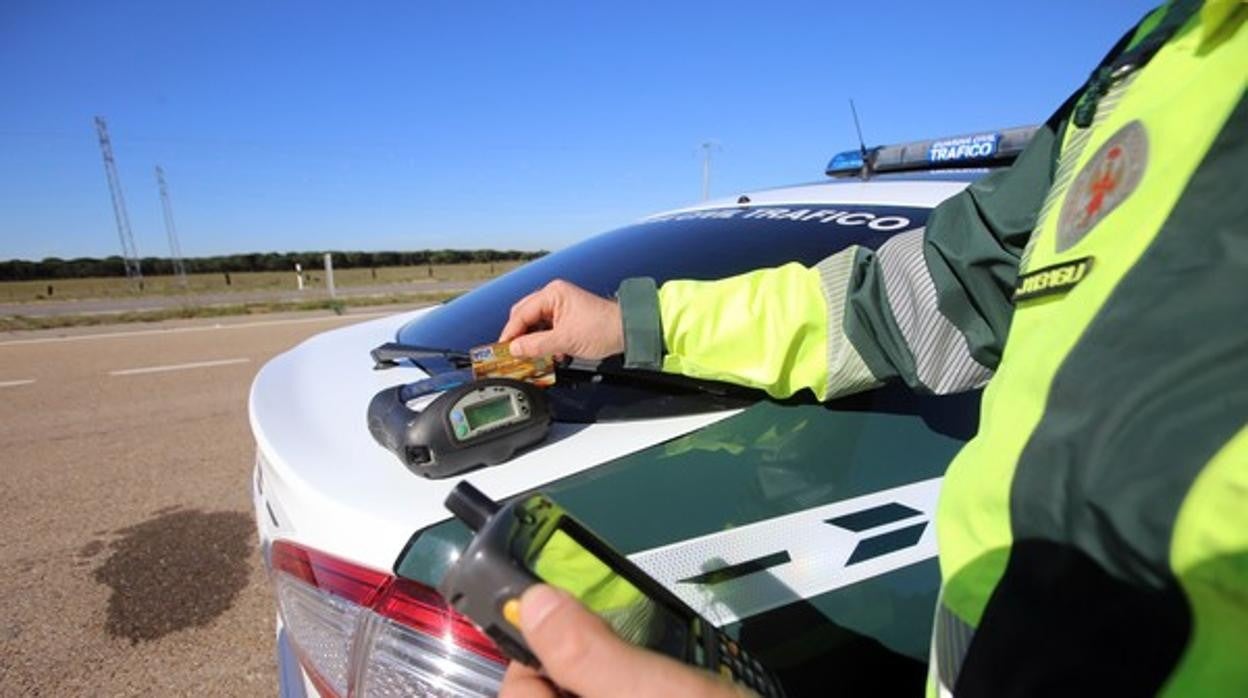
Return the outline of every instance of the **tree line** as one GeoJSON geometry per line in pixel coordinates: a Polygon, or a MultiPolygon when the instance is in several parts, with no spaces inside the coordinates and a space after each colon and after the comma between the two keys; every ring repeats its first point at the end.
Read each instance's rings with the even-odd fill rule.
{"type": "MultiPolygon", "coordinates": [[[[331,251],[334,267],[338,269],[436,265],[476,262],[526,261],[546,255],[546,251],[495,250],[491,249],[467,250],[438,250],[365,252],[357,251],[331,251]]],[[[51,257],[36,261],[14,259],[0,262],[0,281],[68,279],[73,278],[125,276],[124,259],[118,255],[104,258],[85,258],[64,259],[51,257]]],[[[202,273],[277,271],[293,271],[295,264],[301,264],[306,272],[323,266],[323,252],[270,252],[189,258],[182,259],[187,274],[202,273]]],[[[152,276],[175,274],[172,260],[167,258],[145,257],[140,259],[142,274],[152,276]]]]}

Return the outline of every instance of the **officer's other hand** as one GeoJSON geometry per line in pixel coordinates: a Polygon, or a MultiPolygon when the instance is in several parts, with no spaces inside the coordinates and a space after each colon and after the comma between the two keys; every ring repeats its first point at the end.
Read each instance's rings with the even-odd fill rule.
{"type": "Polygon", "coordinates": [[[563,591],[546,585],[534,585],[522,595],[520,611],[521,629],[527,643],[540,660],[549,678],[515,661],[508,668],[499,694],[503,698],[546,698],[558,695],[551,681],[562,689],[587,698],[643,698],[649,696],[679,696],[693,698],[742,698],[756,695],[744,688],[707,672],[631,645],[618,637],[607,624],[563,591]]]}
{"type": "Polygon", "coordinates": [[[620,309],[616,302],[598,296],[565,281],[556,280],[519,301],[511,308],[510,317],[499,337],[499,342],[510,342],[510,351],[514,356],[531,357],[550,355],[598,359],[620,353],[625,349],[620,309]]]}

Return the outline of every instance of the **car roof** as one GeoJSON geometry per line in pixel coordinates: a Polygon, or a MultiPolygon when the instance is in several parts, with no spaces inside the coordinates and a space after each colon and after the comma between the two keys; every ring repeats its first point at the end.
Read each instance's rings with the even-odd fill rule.
{"type": "Polygon", "coordinates": [[[983,176],[988,170],[957,170],[938,173],[909,173],[894,175],[878,175],[865,180],[841,178],[774,188],[753,190],[647,216],[645,220],[686,212],[747,205],[756,206],[804,205],[819,204],[916,206],[933,207],[963,189],[971,182],[983,176]]]}

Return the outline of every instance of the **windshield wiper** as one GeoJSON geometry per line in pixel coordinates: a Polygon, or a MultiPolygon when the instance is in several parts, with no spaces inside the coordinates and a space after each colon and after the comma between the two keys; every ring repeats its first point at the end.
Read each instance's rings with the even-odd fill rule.
{"type": "MultiPolygon", "coordinates": [[[[622,356],[617,355],[600,360],[570,358],[556,366],[557,375],[570,382],[582,383],[602,381],[670,392],[703,393],[725,398],[739,398],[754,401],[765,394],[758,390],[724,382],[692,378],[676,374],[625,368],[622,356]]],[[[388,342],[371,350],[375,370],[384,370],[398,366],[400,360],[407,359],[430,374],[442,373],[422,364],[422,360],[439,359],[446,361],[456,370],[471,366],[472,362],[467,352],[457,350],[410,345],[394,342],[388,342]]]]}
{"type": "Polygon", "coordinates": [[[572,360],[556,367],[557,381],[547,391],[555,421],[571,423],[589,423],[690,415],[747,407],[768,397],[762,391],[721,382],[704,380],[654,371],[624,368],[622,358],[617,356],[600,361],[572,360]]]}
{"type": "Polygon", "coordinates": [[[471,366],[471,360],[467,352],[457,350],[425,347],[394,342],[388,342],[371,350],[371,355],[375,363],[374,370],[384,370],[398,366],[401,359],[409,360],[428,373],[435,373],[420,362],[425,359],[442,359],[448,361],[456,370],[471,366]]]}
{"type": "Polygon", "coordinates": [[[639,387],[704,393],[727,398],[744,398],[753,401],[766,394],[759,390],[725,382],[692,378],[678,374],[623,367],[623,356],[617,355],[600,360],[589,360],[573,358],[557,366],[556,375],[583,382],[607,380],[639,387]]]}

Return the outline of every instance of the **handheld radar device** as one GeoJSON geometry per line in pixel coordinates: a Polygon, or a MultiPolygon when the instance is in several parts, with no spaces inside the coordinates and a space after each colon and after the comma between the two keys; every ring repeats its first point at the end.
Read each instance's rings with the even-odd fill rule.
{"type": "Polygon", "coordinates": [[[541,666],[524,641],[519,626],[519,598],[527,588],[541,581],[564,589],[605,620],[626,641],[719,674],[770,698],[785,695],[773,675],[734,642],[655,580],[604,542],[542,493],[520,497],[501,506],[467,482],[460,482],[446,499],[446,507],[477,534],[439,584],[439,592],[458,611],[474,621],[509,657],[534,667],[541,666]]]}
{"type": "Polygon", "coordinates": [[[368,426],[375,440],[393,453],[414,473],[429,478],[443,478],[485,465],[494,465],[508,460],[518,451],[543,439],[550,429],[551,415],[547,399],[541,389],[527,382],[506,378],[464,379],[458,383],[444,379],[432,379],[385,389],[374,396],[368,408],[368,426]]]}

